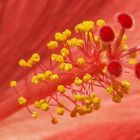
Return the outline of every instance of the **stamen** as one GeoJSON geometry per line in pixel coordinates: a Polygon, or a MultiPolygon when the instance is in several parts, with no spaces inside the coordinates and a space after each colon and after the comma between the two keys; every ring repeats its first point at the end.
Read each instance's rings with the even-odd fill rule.
{"type": "Polygon", "coordinates": [[[20,106],[23,107],[23,105],[35,120],[39,117],[39,113],[36,111],[31,111],[28,107],[29,104],[34,103],[34,107],[40,111],[46,113],[51,116],[51,123],[56,125],[59,121],[58,116],[62,116],[67,111],[71,117],[75,117],[91,113],[95,110],[99,110],[101,105],[101,100],[97,93],[95,94],[96,87],[102,88],[111,96],[112,100],[116,103],[120,103],[123,97],[129,93],[131,85],[128,80],[120,80],[119,78],[124,76],[121,75],[129,73],[129,70],[123,72],[123,66],[135,71],[136,78],[140,79],[140,62],[137,62],[137,57],[136,52],[140,52],[140,48],[139,46],[129,49],[127,42],[127,36],[125,33],[125,28],[130,29],[133,24],[131,17],[127,14],[122,13],[118,17],[118,21],[121,25],[121,30],[118,35],[118,31],[114,32],[111,27],[106,25],[106,22],[102,19],[96,20],[96,22],[92,21],[84,21],[75,26],[76,33],[72,33],[68,28],[62,32],[57,32],[54,37],[55,40],[49,41],[47,44],[48,50],[49,63],[45,64],[48,66],[43,65],[40,61],[41,57],[37,52],[32,54],[28,60],[21,59],[18,63],[20,67],[25,68],[31,69],[33,73],[30,78],[30,76],[25,77],[26,81],[33,87],[31,88],[27,88],[31,94],[24,96],[24,94],[18,92],[17,87],[17,81],[14,80],[10,82],[10,87],[14,89],[17,95],[17,99],[20,106]],[[70,102],[71,104],[70,108],[63,104],[61,99],[65,99],[65,102],[70,102]],[[55,111],[56,115],[54,117],[50,112],[52,108],[56,110],[55,111]],[[35,86],[36,93],[32,93],[32,90],[35,86]],[[33,66],[39,67],[39,70],[33,66]],[[47,91],[41,89],[43,88],[47,91]]]}

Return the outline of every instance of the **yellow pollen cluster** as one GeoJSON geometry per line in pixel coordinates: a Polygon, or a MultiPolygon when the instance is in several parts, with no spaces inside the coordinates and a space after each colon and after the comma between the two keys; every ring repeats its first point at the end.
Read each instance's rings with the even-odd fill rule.
{"type": "Polygon", "coordinates": [[[75,31],[78,32],[88,32],[94,29],[94,22],[92,21],[83,21],[83,22],[75,26],[75,31]]]}
{"type": "Polygon", "coordinates": [[[131,65],[135,65],[137,62],[138,61],[134,58],[130,58],[129,63],[131,65]]]}
{"type": "MultiPolygon", "coordinates": [[[[120,46],[121,44],[121,50],[123,51],[127,51],[129,49],[127,44],[126,43],[127,39],[127,35],[125,33],[122,38],[121,42],[120,46]]],[[[117,36],[118,36],[118,35],[117,34],[117,36]]]]}
{"type": "Polygon", "coordinates": [[[59,107],[56,109],[56,113],[59,115],[64,115],[65,110],[64,109],[63,107],[59,107]]]}
{"type": "Polygon", "coordinates": [[[64,35],[67,37],[71,36],[71,31],[68,29],[67,29],[63,32],[63,36],[64,35]]]}
{"type": "Polygon", "coordinates": [[[128,94],[130,91],[130,82],[126,80],[120,82],[118,81],[120,84],[121,85],[113,85],[113,84],[107,87],[106,88],[106,92],[112,96],[112,100],[116,103],[120,103],[122,98],[123,98],[124,94],[128,94]]]}
{"type": "Polygon", "coordinates": [[[58,80],[59,79],[59,75],[57,74],[53,74],[50,76],[50,80],[53,81],[58,80]]]}
{"type": "Polygon", "coordinates": [[[86,73],[83,77],[83,81],[86,82],[87,82],[92,79],[92,76],[91,75],[87,73],[87,75],[86,73]]]}
{"type": "Polygon", "coordinates": [[[47,71],[46,70],[44,74],[45,78],[49,79],[50,77],[53,73],[52,71],[48,70],[47,71]]]}
{"type": "Polygon", "coordinates": [[[57,41],[61,41],[59,42],[64,41],[67,39],[65,35],[63,33],[57,32],[55,35],[55,40],[57,41]]]}
{"type": "Polygon", "coordinates": [[[75,117],[76,115],[77,114],[82,115],[86,115],[84,114],[90,113],[94,110],[98,110],[100,107],[100,98],[94,94],[86,95],[82,95],[77,93],[74,97],[74,100],[77,102],[81,102],[82,106],[78,105],[74,107],[74,108],[71,112],[71,117],[75,117]]]}
{"type": "Polygon", "coordinates": [[[18,64],[20,65],[18,66],[25,67],[32,67],[32,66],[40,61],[40,55],[38,53],[34,53],[28,61],[26,61],[23,59],[19,60],[18,64]]]}
{"type": "Polygon", "coordinates": [[[63,57],[67,57],[68,56],[70,52],[69,53],[69,49],[65,48],[62,48],[61,50],[61,54],[63,57]]]}
{"type": "Polygon", "coordinates": [[[18,103],[21,105],[25,105],[27,103],[27,99],[21,96],[21,97],[18,98],[18,103]]]}
{"type": "Polygon", "coordinates": [[[32,112],[32,117],[35,119],[37,119],[39,115],[38,112],[32,112]]]}
{"type": "Polygon", "coordinates": [[[49,41],[51,42],[47,43],[47,47],[50,49],[54,49],[58,47],[58,42],[56,41],[49,41]]]}
{"type": "Polygon", "coordinates": [[[72,64],[68,63],[61,63],[59,66],[59,70],[64,71],[68,71],[72,70],[73,66],[72,64]]]}
{"type": "Polygon", "coordinates": [[[104,26],[106,23],[104,22],[106,21],[102,19],[98,19],[96,22],[96,25],[100,27],[104,26]]]}
{"type": "Polygon", "coordinates": [[[77,60],[77,63],[80,65],[84,65],[85,63],[85,59],[83,57],[79,57],[77,60]]]}
{"type": "Polygon", "coordinates": [[[61,42],[66,41],[66,40],[70,35],[71,37],[71,31],[68,29],[66,29],[63,33],[59,32],[58,31],[55,35],[55,40],[61,42]]]}
{"type": "Polygon", "coordinates": [[[66,87],[65,89],[64,85],[58,85],[57,88],[58,92],[62,93],[66,92],[66,87]]]}
{"type": "Polygon", "coordinates": [[[130,86],[131,86],[130,82],[126,80],[122,81],[121,83],[124,89],[124,93],[128,94],[130,90],[130,86]]]}
{"type": "Polygon", "coordinates": [[[50,80],[53,81],[58,79],[59,77],[59,75],[54,73],[51,72],[53,71],[48,70],[43,73],[37,73],[36,75],[32,76],[31,81],[33,84],[37,84],[42,81],[46,80],[50,80]]]}
{"type": "Polygon", "coordinates": [[[50,107],[49,106],[48,102],[46,101],[44,100],[46,99],[42,99],[39,101],[35,101],[34,106],[39,109],[43,111],[48,111],[50,107]]]}
{"type": "Polygon", "coordinates": [[[78,47],[82,47],[84,45],[84,41],[80,39],[73,37],[75,38],[69,39],[71,40],[67,40],[67,44],[71,47],[77,46],[78,47]]]}
{"type": "Polygon", "coordinates": [[[17,82],[14,80],[10,82],[10,87],[16,87],[17,86],[17,82]]]}
{"type": "Polygon", "coordinates": [[[76,77],[74,81],[74,84],[78,86],[81,86],[83,82],[82,79],[81,79],[78,77],[76,77]]]}
{"type": "Polygon", "coordinates": [[[114,91],[113,87],[110,86],[106,88],[106,92],[110,94],[112,94],[114,91]]]}
{"type": "Polygon", "coordinates": [[[54,61],[61,63],[63,63],[65,61],[63,56],[58,54],[52,54],[51,56],[51,60],[54,61]]]}

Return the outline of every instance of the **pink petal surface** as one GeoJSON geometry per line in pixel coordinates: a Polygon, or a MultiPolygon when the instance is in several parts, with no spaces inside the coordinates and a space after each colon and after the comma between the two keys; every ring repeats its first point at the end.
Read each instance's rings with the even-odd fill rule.
{"type": "MultiPolygon", "coordinates": [[[[62,0],[54,1],[45,1],[35,0],[33,3],[26,0],[20,2],[8,0],[10,1],[0,2],[1,22],[0,47],[2,51],[0,56],[0,60],[4,60],[0,63],[1,73],[0,79],[1,83],[0,94],[1,115],[3,111],[10,108],[12,102],[12,109],[16,108],[17,104],[13,102],[12,94],[8,93],[12,91],[7,92],[7,87],[10,80],[15,79],[22,79],[23,75],[22,73],[18,73],[19,69],[17,66],[17,61],[22,57],[28,57],[35,51],[39,51],[45,61],[46,53],[43,47],[45,42],[52,38],[53,34],[57,31],[61,31],[65,28],[72,28],[77,23],[84,19],[95,19],[101,17],[105,18],[111,24],[115,23],[112,17],[117,13],[123,11],[130,12],[136,20],[135,29],[131,32],[128,33],[130,37],[129,45],[133,46],[139,43],[139,19],[140,13],[138,12],[140,1],[122,1],[112,0],[104,2],[103,0],[95,1],[90,0],[89,2],[82,0],[79,2],[75,1],[66,1],[62,0]],[[7,106],[4,107],[4,102],[7,106]]],[[[85,117],[80,117],[73,120],[66,115],[62,118],[61,123],[56,126],[50,125],[48,116],[43,115],[36,121],[31,119],[29,114],[24,110],[23,110],[11,116],[6,120],[0,123],[0,137],[4,140],[23,140],[21,139],[32,140],[48,139],[50,138],[45,138],[60,132],[62,132],[50,139],[74,139],[85,139],[89,140],[94,138],[97,139],[122,139],[126,140],[132,137],[135,140],[140,139],[138,132],[140,131],[139,124],[140,112],[139,93],[139,86],[138,88],[139,81],[135,80],[134,75],[132,74],[128,77],[133,81],[137,81],[133,84],[132,95],[125,99],[124,99],[122,103],[118,105],[114,104],[110,101],[104,101],[101,110],[85,117]],[[64,130],[70,131],[62,134],[64,130]],[[108,132],[104,133],[106,129],[108,132]],[[118,131],[118,133],[112,133],[118,131]]]]}

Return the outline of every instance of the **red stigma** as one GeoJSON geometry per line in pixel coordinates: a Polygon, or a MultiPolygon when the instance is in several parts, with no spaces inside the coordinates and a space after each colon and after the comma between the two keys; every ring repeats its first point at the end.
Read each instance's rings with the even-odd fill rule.
{"type": "Polygon", "coordinates": [[[110,62],[107,69],[108,69],[108,72],[116,77],[119,77],[121,75],[122,71],[122,67],[120,63],[116,61],[111,61],[113,62],[110,62]]]}
{"type": "Polygon", "coordinates": [[[140,62],[138,63],[137,63],[135,67],[135,71],[136,77],[140,79],[140,62]]]}
{"type": "Polygon", "coordinates": [[[105,27],[102,27],[100,31],[100,35],[101,39],[105,42],[110,42],[114,40],[114,33],[111,27],[107,26],[103,26],[105,27]]]}
{"type": "Polygon", "coordinates": [[[119,14],[118,17],[118,21],[121,25],[123,27],[128,29],[132,27],[133,23],[132,18],[131,19],[130,15],[123,13],[121,14],[119,14]]]}

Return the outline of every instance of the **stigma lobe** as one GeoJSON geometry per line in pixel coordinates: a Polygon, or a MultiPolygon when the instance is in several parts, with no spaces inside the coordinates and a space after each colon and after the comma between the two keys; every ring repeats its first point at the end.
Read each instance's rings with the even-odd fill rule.
{"type": "Polygon", "coordinates": [[[140,63],[137,63],[135,67],[135,73],[137,78],[140,79],[140,63]]]}
{"type": "Polygon", "coordinates": [[[131,19],[130,15],[123,13],[121,14],[119,14],[118,17],[118,21],[121,25],[123,27],[127,29],[130,29],[132,27],[133,23],[132,18],[131,19]]]}
{"type": "Polygon", "coordinates": [[[117,61],[113,61],[111,62],[110,62],[107,68],[109,73],[115,76],[116,77],[117,77],[121,76],[122,72],[122,65],[117,61]]]}
{"type": "Polygon", "coordinates": [[[101,39],[105,42],[110,42],[114,40],[114,33],[111,27],[107,26],[103,26],[105,27],[102,27],[100,31],[100,35],[101,39]]]}

